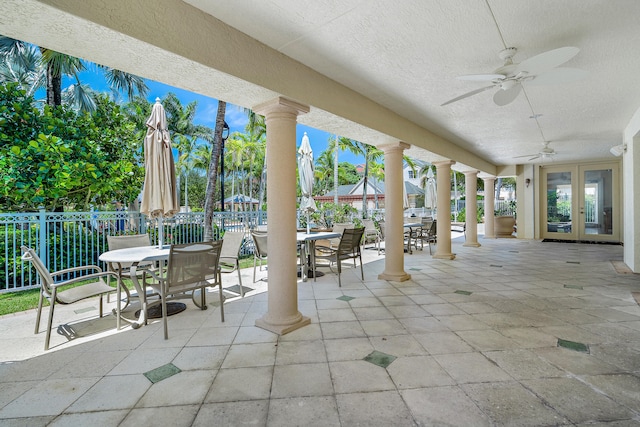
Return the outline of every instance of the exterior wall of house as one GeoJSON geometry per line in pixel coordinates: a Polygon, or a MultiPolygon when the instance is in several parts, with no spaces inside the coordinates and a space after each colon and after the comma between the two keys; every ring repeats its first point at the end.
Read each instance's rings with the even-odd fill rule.
{"type": "Polygon", "coordinates": [[[640,273],[640,175],[636,172],[640,165],[640,109],[638,109],[632,118],[624,133],[624,137],[623,141],[627,147],[627,151],[623,154],[622,169],[623,214],[622,227],[622,233],[624,241],[624,262],[634,273],[640,273]]]}

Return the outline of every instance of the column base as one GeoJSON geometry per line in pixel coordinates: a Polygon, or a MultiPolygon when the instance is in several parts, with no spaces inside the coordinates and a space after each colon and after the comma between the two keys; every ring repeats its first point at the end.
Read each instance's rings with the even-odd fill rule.
{"type": "Polygon", "coordinates": [[[456,254],[451,253],[445,254],[439,254],[437,253],[433,255],[434,260],[435,259],[446,259],[451,260],[455,259],[456,254]]]}
{"type": "Polygon", "coordinates": [[[484,237],[482,238],[487,239],[496,239],[496,238],[495,234],[494,236],[488,235],[484,235],[484,237]]]}
{"type": "Polygon", "coordinates": [[[379,274],[378,279],[382,280],[391,281],[401,282],[410,280],[412,276],[404,272],[400,273],[388,273],[382,272],[384,273],[379,274]]]}
{"type": "Polygon", "coordinates": [[[464,243],[463,246],[470,247],[480,247],[481,245],[480,243],[476,242],[471,242],[467,243],[464,243]]]}
{"type": "Polygon", "coordinates": [[[255,320],[255,326],[259,327],[279,335],[283,335],[298,329],[305,326],[309,325],[311,322],[310,318],[304,316],[299,313],[300,315],[298,319],[292,323],[280,324],[273,323],[264,319],[269,315],[267,314],[259,319],[255,320]]]}

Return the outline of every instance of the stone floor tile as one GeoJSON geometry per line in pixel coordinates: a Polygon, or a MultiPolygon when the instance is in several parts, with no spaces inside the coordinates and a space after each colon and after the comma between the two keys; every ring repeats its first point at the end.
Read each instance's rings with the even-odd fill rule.
{"type": "Polygon", "coordinates": [[[495,365],[483,355],[478,353],[455,353],[457,354],[434,355],[435,360],[451,375],[458,384],[477,382],[498,381],[507,381],[512,379],[507,373],[495,365]]]}
{"type": "Polygon", "coordinates": [[[349,338],[325,340],[324,343],[326,350],[328,361],[362,360],[366,355],[372,352],[374,348],[369,339],[364,337],[362,338],[349,338]]]}
{"type": "Polygon", "coordinates": [[[440,354],[461,353],[474,351],[473,347],[469,345],[456,334],[452,332],[434,332],[436,333],[418,334],[413,334],[414,337],[431,355],[440,354]]]}
{"type": "Polygon", "coordinates": [[[399,319],[402,324],[407,331],[412,334],[417,334],[433,332],[441,332],[450,331],[450,329],[436,318],[434,317],[424,317],[422,318],[407,318],[399,319]]]}
{"type": "MultiPolygon", "coordinates": [[[[58,426],[114,426],[127,425],[121,421],[123,421],[130,411],[128,409],[124,410],[103,411],[85,413],[63,414],[57,417],[48,425],[53,427],[58,426]]],[[[179,423],[173,425],[180,425],[179,423]]]]}
{"type": "MultiPolygon", "coordinates": [[[[360,324],[367,335],[371,337],[372,336],[398,335],[407,333],[400,322],[395,319],[384,319],[382,320],[377,320],[361,321],[360,324]]],[[[402,319],[403,321],[408,319],[402,319]]]]}
{"type": "Polygon", "coordinates": [[[312,341],[297,341],[279,342],[276,355],[276,365],[298,364],[305,363],[318,363],[327,362],[327,358],[324,344],[322,340],[316,340],[312,341]]]}
{"type": "Polygon", "coordinates": [[[205,369],[214,370],[218,369],[221,365],[229,349],[229,346],[208,346],[206,347],[184,347],[174,359],[172,363],[183,371],[194,370],[201,370],[205,369]]]}
{"type": "MultiPolygon", "coordinates": [[[[40,381],[32,388],[9,403],[0,410],[0,419],[26,417],[24,416],[34,417],[60,414],[98,382],[100,378],[96,377],[93,378],[53,379],[40,381]],[[46,402],[46,404],[35,404],[39,402],[46,402]]],[[[144,377],[140,376],[147,383],[146,388],[151,384],[144,377]]]]}
{"type": "Polygon", "coordinates": [[[150,381],[142,375],[120,375],[104,377],[70,406],[65,412],[70,413],[99,411],[132,408],[147,391],[152,385],[150,381]]]}
{"type": "Polygon", "coordinates": [[[366,337],[367,335],[358,321],[348,321],[346,322],[325,322],[321,323],[321,327],[323,339],[327,340],[328,339],[351,338],[366,337]]]}
{"type": "Polygon", "coordinates": [[[335,397],[331,396],[319,396],[317,397],[300,397],[277,399],[270,400],[267,424],[274,426],[283,426],[287,425],[294,426],[322,427],[341,426],[338,414],[337,406],[335,397]]]}
{"type": "Polygon", "coordinates": [[[205,403],[220,402],[229,402],[251,400],[269,399],[273,376],[273,366],[267,366],[265,367],[254,367],[230,369],[223,369],[218,372],[204,400],[205,403]]]}
{"type": "Polygon", "coordinates": [[[277,347],[275,343],[259,343],[257,344],[244,344],[232,345],[229,350],[221,367],[224,368],[257,367],[262,366],[271,366],[275,363],[276,351],[277,347]]]}
{"type": "Polygon", "coordinates": [[[565,376],[566,372],[559,369],[541,358],[531,351],[523,349],[517,349],[515,350],[496,351],[482,352],[486,357],[495,362],[498,366],[517,380],[528,379],[533,379],[565,376]]]}
{"type": "Polygon", "coordinates": [[[325,396],[333,394],[333,387],[328,364],[324,363],[310,363],[308,364],[303,364],[275,366],[274,370],[271,394],[271,398],[307,397],[305,396],[325,396]]]}
{"type": "Polygon", "coordinates": [[[343,309],[336,309],[318,310],[318,316],[321,323],[328,322],[337,322],[352,321],[357,320],[356,316],[351,308],[345,308],[343,309]]]}
{"type": "MultiPolygon", "coordinates": [[[[117,426],[122,427],[133,427],[156,424],[161,419],[163,424],[179,427],[186,427],[191,426],[194,421],[199,409],[199,405],[195,405],[177,406],[173,405],[165,407],[136,408],[130,411],[124,420],[117,426]]],[[[97,423],[88,423],[84,422],[77,425],[96,425],[104,426],[109,424],[97,423]]],[[[88,414],[78,414],[86,416],[88,414]]],[[[84,421],[81,417],[80,421],[84,421]]]]}
{"type": "Polygon", "coordinates": [[[244,326],[239,328],[237,333],[233,342],[235,344],[242,344],[265,343],[275,343],[278,339],[278,335],[274,333],[258,327],[254,326],[244,326]]]}
{"type": "Polygon", "coordinates": [[[253,400],[251,401],[212,403],[207,403],[202,405],[192,425],[196,427],[244,425],[267,426],[267,421],[269,400],[253,400]]]}
{"type": "Polygon", "coordinates": [[[495,425],[514,426],[534,426],[568,424],[568,420],[545,404],[545,402],[516,382],[494,382],[490,383],[460,385],[466,393],[492,421],[495,425]]]}
{"type": "Polygon", "coordinates": [[[398,389],[419,388],[448,385],[455,384],[454,380],[449,376],[431,356],[414,356],[410,357],[400,357],[393,362],[387,369],[393,381],[398,389]]]}
{"type": "Polygon", "coordinates": [[[166,379],[153,384],[142,397],[135,406],[138,407],[159,407],[177,405],[189,405],[200,404],[204,399],[213,381],[217,371],[208,370],[190,371],[183,371],[166,379]]]}
{"type": "Polygon", "coordinates": [[[528,380],[521,382],[525,387],[531,390],[553,408],[572,422],[577,423],[625,419],[633,417],[634,413],[595,390],[588,385],[573,378],[549,378],[551,379],[528,380]]]}
{"type": "Polygon", "coordinates": [[[408,356],[427,355],[428,353],[420,343],[412,335],[398,335],[400,336],[377,337],[372,337],[369,339],[374,348],[379,351],[399,357],[408,356]]]}
{"type": "Polygon", "coordinates": [[[461,315],[437,315],[435,316],[438,321],[452,331],[477,330],[490,329],[490,327],[484,323],[476,319],[470,315],[463,314],[461,315]]]}
{"type": "Polygon", "coordinates": [[[584,376],[582,379],[589,384],[605,394],[617,402],[640,414],[640,377],[633,374],[611,374],[607,375],[584,376]]]}
{"type": "Polygon", "coordinates": [[[376,307],[354,307],[353,310],[355,314],[357,319],[361,321],[366,320],[394,319],[395,317],[391,311],[387,308],[382,306],[376,307]]]}
{"type": "Polygon", "coordinates": [[[513,349],[518,347],[518,345],[515,341],[511,340],[498,332],[491,330],[468,330],[466,331],[456,331],[457,335],[470,345],[480,351],[500,350],[513,349]]]}
{"type": "Polygon", "coordinates": [[[458,386],[445,386],[416,389],[402,390],[401,394],[418,425],[427,426],[491,426],[491,421],[465,393],[458,386]]]}
{"type": "Polygon", "coordinates": [[[574,375],[592,375],[618,373],[622,371],[615,366],[605,362],[591,355],[568,349],[556,347],[550,348],[540,348],[531,350],[540,357],[557,367],[566,371],[574,375]]]}
{"type": "Polygon", "coordinates": [[[399,427],[406,426],[415,426],[415,423],[409,410],[400,396],[396,391],[384,391],[380,392],[343,394],[338,394],[336,398],[341,425],[346,426],[395,426],[399,427]]]}
{"type": "Polygon", "coordinates": [[[389,390],[393,390],[395,387],[386,369],[377,366],[363,360],[356,361],[346,361],[330,362],[329,365],[334,388],[336,393],[347,393],[368,392],[389,390]]]}

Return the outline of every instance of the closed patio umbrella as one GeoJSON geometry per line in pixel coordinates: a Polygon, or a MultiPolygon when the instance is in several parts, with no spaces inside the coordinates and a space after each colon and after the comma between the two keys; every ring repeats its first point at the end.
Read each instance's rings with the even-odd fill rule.
{"type": "Polygon", "coordinates": [[[430,166],[426,175],[427,179],[425,187],[425,207],[435,210],[437,203],[437,192],[435,176],[430,166]]]}
{"type": "Polygon", "coordinates": [[[301,145],[298,151],[299,155],[298,160],[298,167],[302,196],[300,206],[300,210],[306,214],[307,220],[307,233],[310,233],[310,216],[311,212],[315,212],[317,209],[312,193],[314,181],[314,167],[313,154],[307,134],[305,131],[302,140],[301,145]]]}
{"type": "Polygon", "coordinates": [[[158,97],[155,102],[152,112],[146,123],[147,127],[147,133],[144,140],[145,168],[145,179],[142,194],[141,213],[145,214],[150,218],[158,218],[158,242],[160,249],[163,244],[163,218],[172,217],[179,211],[179,204],[177,194],[175,169],[171,143],[166,121],[166,113],[158,97]]]}

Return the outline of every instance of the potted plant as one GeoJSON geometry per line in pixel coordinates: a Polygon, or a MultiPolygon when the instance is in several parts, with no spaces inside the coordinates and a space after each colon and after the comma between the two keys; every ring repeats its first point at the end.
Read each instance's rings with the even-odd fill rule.
{"type": "Polygon", "coordinates": [[[515,230],[516,219],[515,215],[516,209],[516,201],[510,201],[507,207],[500,208],[494,211],[494,231],[497,238],[509,238],[514,237],[513,234],[515,230]]]}

